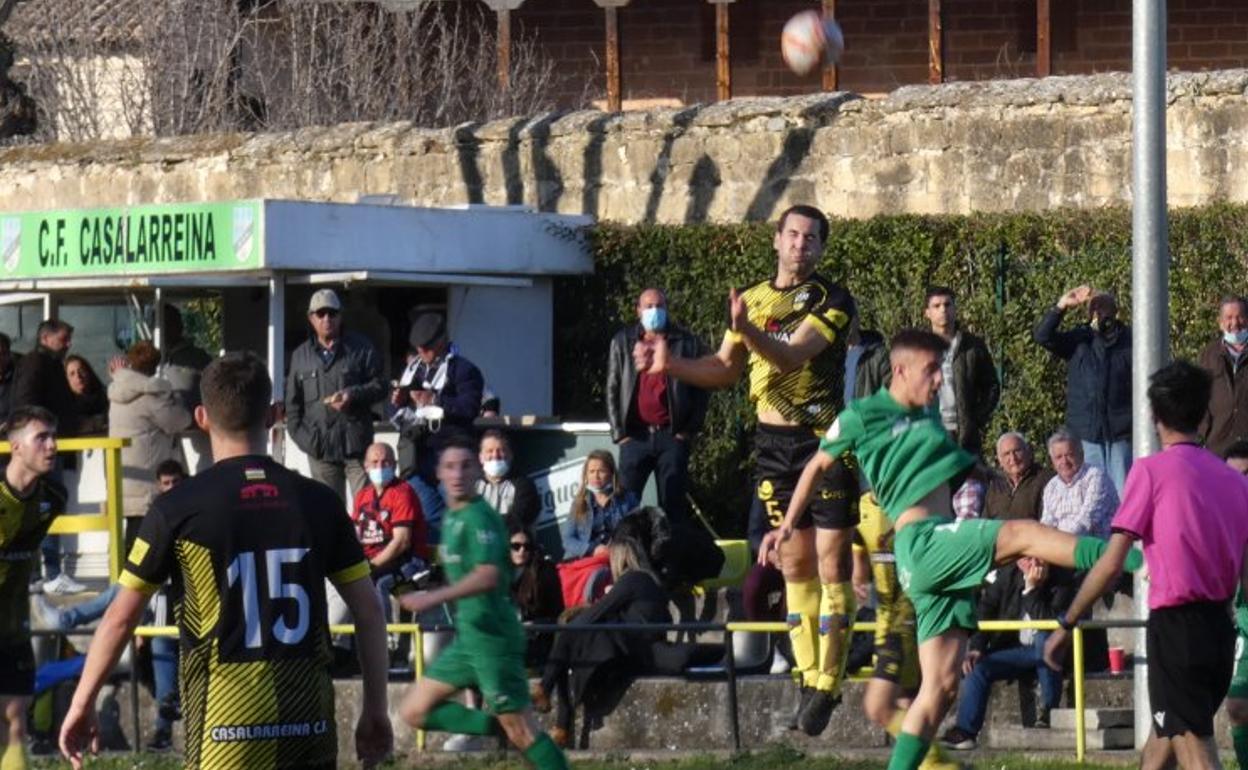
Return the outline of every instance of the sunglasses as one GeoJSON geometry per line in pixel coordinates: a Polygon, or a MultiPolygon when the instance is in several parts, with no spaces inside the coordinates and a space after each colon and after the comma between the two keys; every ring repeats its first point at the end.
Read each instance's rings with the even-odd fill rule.
{"type": "Polygon", "coordinates": [[[314,315],[319,318],[330,317],[336,317],[339,313],[339,311],[328,308],[322,308],[314,312],[314,315]]]}
{"type": "Polygon", "coordinates": [[[527,542],[511,542],[510,547],[511,551],[515,552],[528,551],[533,551],[533,545],[527,542]]]}

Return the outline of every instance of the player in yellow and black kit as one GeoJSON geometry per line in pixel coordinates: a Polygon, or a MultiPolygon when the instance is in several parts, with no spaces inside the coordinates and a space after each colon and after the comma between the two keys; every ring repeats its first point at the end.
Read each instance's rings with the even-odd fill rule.
{"type": "Polygon", "coordinates": [[[182,666],[181,695],[186,731],[185,767],[261,770],[336,767],[337,748],[324,581],[333,581],[355,618],[364,689],[362,711],[356,734],[357,752],[366,767],[388,755],[391,737],[386,704],[386,640],[380,605],[355,533],[335,492],[278,464],[263,453],[271,385],[261,361],[249,354],[230,354],[210,364],[202,378],[203,405],[196,408],[196,420],[209,434],[216,464],[156,499],[146,516],[119,581],[122,587],[98,628],[61,734],[61,748],[77,768],[94,728],[92,705],[98,690],[138,622],[147,599],[167,578],[172,578],[181,643],[182,666]]]}
{"type": "MultiPolygon", "coordinates": [[[[806,463],[818,449],[819,437],[843,409],[845,360],[848,333],[857,310],[850,292],[815,272],[829,233],[829,223],[821,212],[810,206],[793,206],[780,215],[773,243],[778,259],[775,277],[731,293],[731,326],[716,354],[697,359],[670,358],[663,341],[640,343],[634,353],[639,369],[648,367],[699,387],[718,388],[732,386],[748,368],[750,398],[755,404],[758,421],[754,441],[757,502],[751,513],[751,530],[777,527],[783,519],[793,490],[806,463]]],[[[857,606],[852,589],[850,548],[859,495],[852,455],[826,476],[808,514],[799,523],[796,535],[780,547],[780,566],[785,578],[790,631],[802,701],[794,725],[812,736],[822,732],[840,698],[840,688],[848,653],[849,628],[857,606]]]]}
{"type": "Polygon", "coordinates": [[[56,462],[56,417],[40,406],[15,409],[8,419],[7,439],[12,447],[11,458],[0,481],[0,770],[23,770],[27,767],[25,758],[26,714],[34,688],[35,668],[30,636],[28,583],[39,546],[56,515],[65,511],[66,493],[62,485],[48,477],[56,462]]]}

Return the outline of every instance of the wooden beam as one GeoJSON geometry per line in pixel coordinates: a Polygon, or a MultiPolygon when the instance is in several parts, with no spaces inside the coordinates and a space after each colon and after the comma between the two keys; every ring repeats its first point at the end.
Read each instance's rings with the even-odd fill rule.
{"type": "Polygon", "coordinates": [[[943,40],[943,21],[942,0],[929,0],[929,83],[934,84],[943,83],[945,66],[943,40]]]}
{"type": "MultiPolygon", "coordinates": [[[[829,62],[824,67],[822,73],[822,87],[825,92],[835,91],[839,89],[839,67],[834,63],[829,62]]],[[[823,14],[828,17],[835,18],[836,8],[836,0],[822,0],[823,14]]]]}
{"type": "Polygon", "coordinates": [[[717,100],[724,101],[732,98],[730,43],[730,4],[723,2],[715,3],[716,21],[716,74],[717,100]]]}
{"type": "Polygon", "coordinates": [[[1051,6],[1051,0],[1037,0],[1036,60],[1036,77],[1048,77],[1052,72],[1051,6]]]}
{"type": "Polygon", "coordinates": [[[505,92],[510,89],[510,76],[512,47],[511,32],[511,11],[506,8],[496,11],[497,21],[498,73],[498,84],[501,91],[505,92]]]}
{"type": "Polygon", "coordinates": [[[606,23],[606,79],[608,112],[619,112],[622,108],[622,98],[619,47],[618,8],[614,6],[604,8],[606,23]]]}

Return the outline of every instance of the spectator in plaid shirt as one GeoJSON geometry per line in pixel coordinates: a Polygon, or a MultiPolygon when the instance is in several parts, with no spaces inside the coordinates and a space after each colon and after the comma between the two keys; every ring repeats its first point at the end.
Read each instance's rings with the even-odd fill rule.
{"type": "Polygon", "coordinates": [[[1085,463],[1081,442],[1063,429],[1052,435],[1047,443],[1050,458],[1057,475],[1048,482],[1044,489],[1042,523],[1072,534],[1088,534],[1104,538],[1110,536],[1110,524],[1119,503],[1117,494],[1105,471],[1099,467],[1085,463]]]}
{"type": "Polygon", "coordinates": [[[980,518],[983,512],[987,488],[983,478],[983,470],[978,463],[970,474],[952,495],[952,507],[956,520],[980,518]]]}

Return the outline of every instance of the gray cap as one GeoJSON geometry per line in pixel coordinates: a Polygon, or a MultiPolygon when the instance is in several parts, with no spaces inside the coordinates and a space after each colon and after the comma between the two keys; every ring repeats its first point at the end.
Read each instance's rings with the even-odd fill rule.
{"type": "Polygon", "coordinates": [[[330,289],[320,289],[313,294],[310,300],[308,312],[314,313],[322,309],[331,309],[337,311],[341,311],[341,304],[338,297],[334,291],[330,289]]]}
{"type": "Polygon", "coordinates": [[[409,343],[412,348],[427,348],[445,336],[445,318],[441,313],[427,312],[414,317],[409,337],[409,343]]]}

